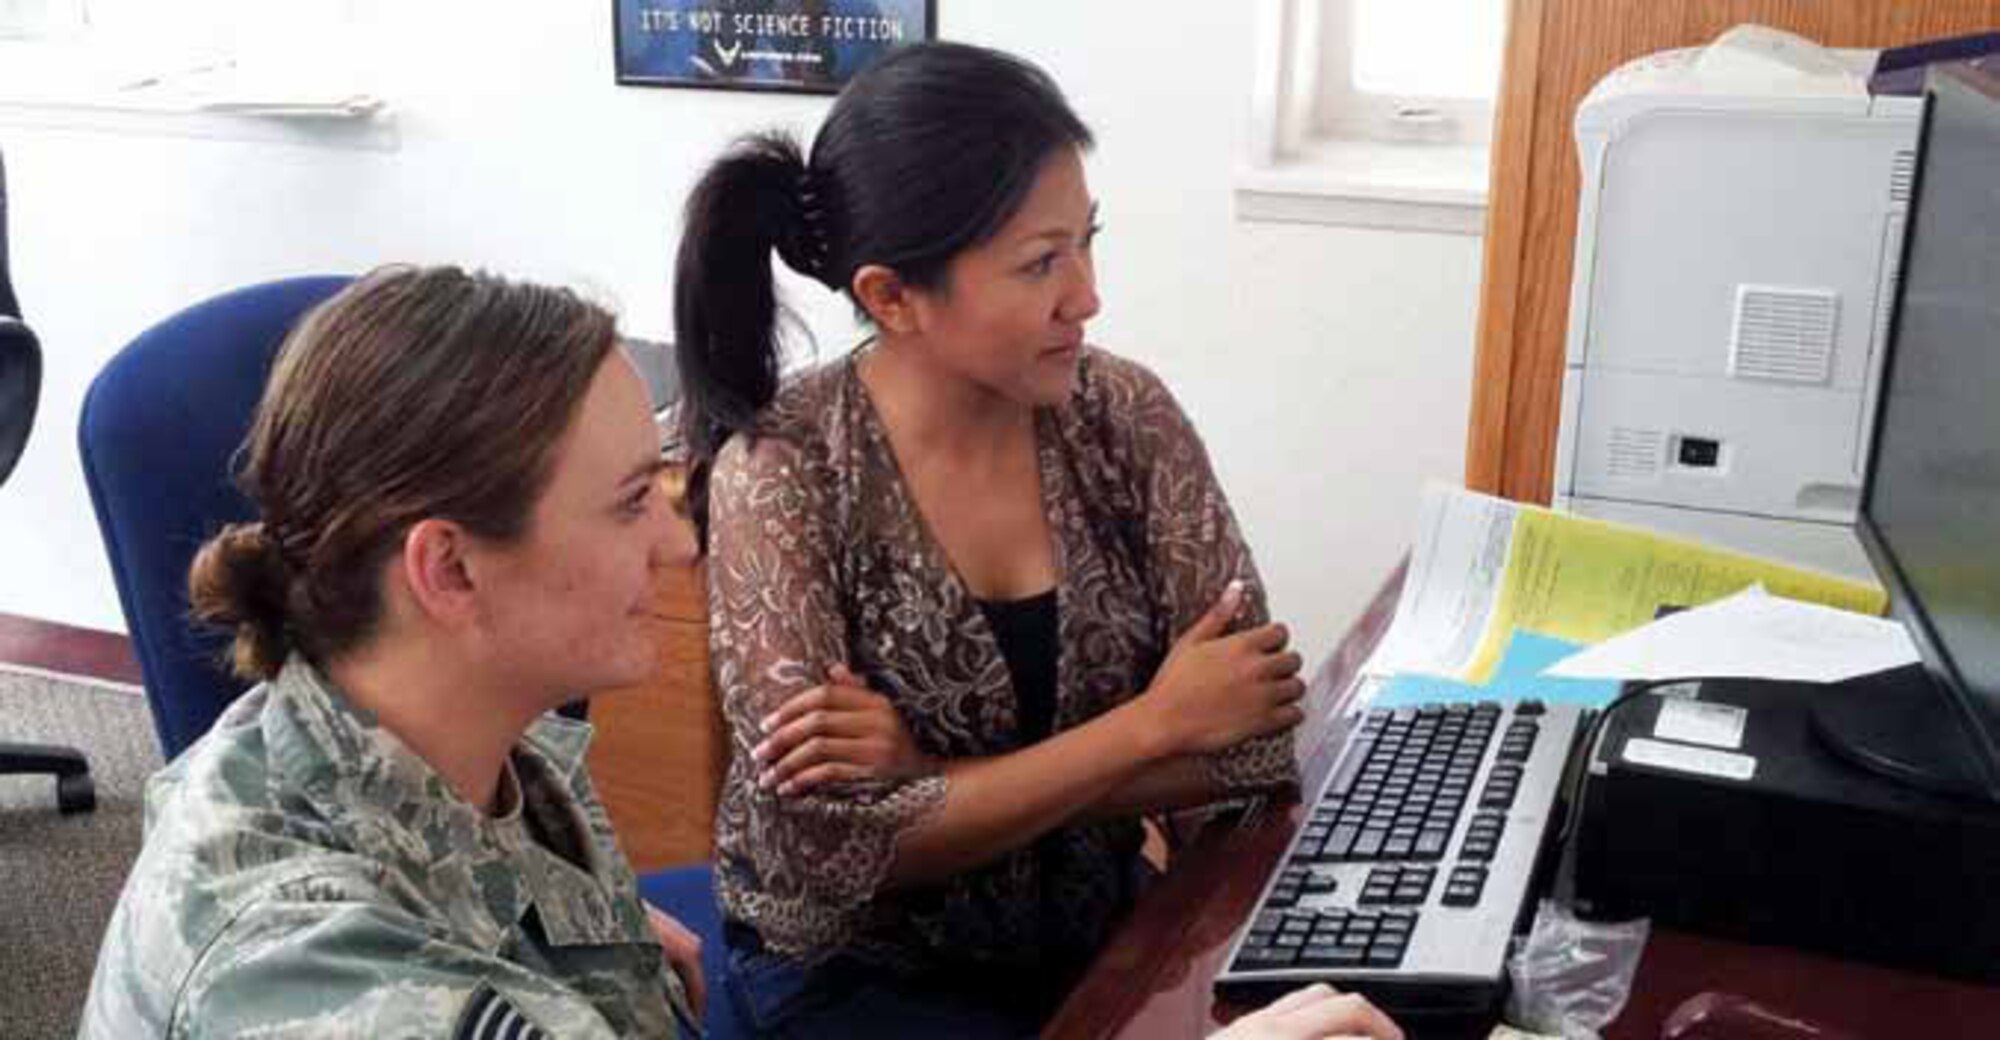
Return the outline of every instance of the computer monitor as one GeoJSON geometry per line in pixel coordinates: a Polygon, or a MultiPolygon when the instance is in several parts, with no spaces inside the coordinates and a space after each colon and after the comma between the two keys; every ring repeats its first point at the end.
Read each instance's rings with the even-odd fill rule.
{"type": "Polygon", "coordinates": [[[1930,74],[1916,181],[1857,530],[1876,569],[1890,590],[1894,609],[1920,650],[1923,665],[1848,685],[1816,711],[1817,728],[1834,748],[1857,762],[1925,788],[2000,801],[2000,68],[1937,66],[1930,74]]]}

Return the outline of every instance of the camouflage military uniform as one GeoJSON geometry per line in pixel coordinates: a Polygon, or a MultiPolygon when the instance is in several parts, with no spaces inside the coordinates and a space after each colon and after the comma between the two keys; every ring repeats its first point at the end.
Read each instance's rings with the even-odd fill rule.
{"type": "Polygon", "coordinates": [[[553,719],[538,723],[515,749],[502,788],[503,817],[490,817],[458,797],[421,758],[338,695],[311,665],[295,657],[278,677],[233,703],[210,734],[153,779],[147,792],[147,842],[107,932],[80,1033],[84,1038],[183,1037],[671,1037],[685,999],[646,919],[632,877],[584,772],[588,727],[553,719]]]}

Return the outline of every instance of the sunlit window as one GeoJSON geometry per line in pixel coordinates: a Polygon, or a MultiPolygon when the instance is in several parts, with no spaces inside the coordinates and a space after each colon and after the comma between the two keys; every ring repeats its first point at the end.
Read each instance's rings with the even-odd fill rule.
{"type": "Polygon", "coordinates": [[[1460,99],[1492,99],[1499,77],[1505,0],[1352,0],[1352,88],[1362,93],[1460,99]]]}
{"type": "Polygon", "coordinates": [[[1477,142],[1489,139],[1492,105],[1499,81],[1505,24],[1505,0],[1325,0],[1320,11],[1321,40],[1315,125],[1321,132],[1336,136],[1448,142],[1477,142]]]}

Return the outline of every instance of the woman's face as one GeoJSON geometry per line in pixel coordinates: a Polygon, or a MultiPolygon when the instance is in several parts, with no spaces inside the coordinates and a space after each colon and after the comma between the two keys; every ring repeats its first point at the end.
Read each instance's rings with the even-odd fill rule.
{"type": "Polygon", "coordinates": [[[623,355],[613,350],[600,367],[573,421],[558,443],[550,480],[535,504],[527,533],[517,543],[487,547],[481,567],[486,620],[495,656],[510,682],[553,697],[554,703],[607,688],[645,681],[654,675],[659,635],[652,605],[655,570],[688,562],[696,551],[692,530],[673,508],[663,488],[658,431],[643,382],[623,355]]]}
{"type": "Polygon", "coordinates": [[[1095,210],[1078,150],[1065,147],[1046,160],[1020,210],[988,241],[958,255],[948,265],[944,282],[937,289],[913,291],[912,304],[920,332],[938,364],[1004,397],[1030,405],[1050,405],[1066,400],[1073,390],[1086,322],[1099,312],[1091,245],[1096,231],[1095,210]]]}

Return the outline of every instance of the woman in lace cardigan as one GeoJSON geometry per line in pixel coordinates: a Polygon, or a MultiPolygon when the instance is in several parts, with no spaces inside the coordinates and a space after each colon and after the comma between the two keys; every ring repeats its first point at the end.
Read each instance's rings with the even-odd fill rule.
{"type": "Polygon", "coordinates": [[[1196,432],[1161,382],[1146,368],[1085,343],[1084,326],[1098,311],[1091,249],[1098,226],[1081,159],[1092,137],[1042,71],[1008,55],[957,44],[922,44],[898,50],[848,85],[806,154],[782,133],[745,138],[709,169],[689,200],[675,279],[677,354],[685,398],[677,430],[690,467],[689,506],[708,548],[713,669],[734,746],[718,819],[718,885],[732,951],[732,995],[760,1028],[783,1036],[1032,1034],[1129,904],[1142,877],[1140,815],[1294,785],[1290,730],[1300,719],[1300,661],[1267,613],[1254,566],[1196,432]],[[876,334],[848,355],[782,381],[772,252],[797,271],[851,297],[876,334]]]}

